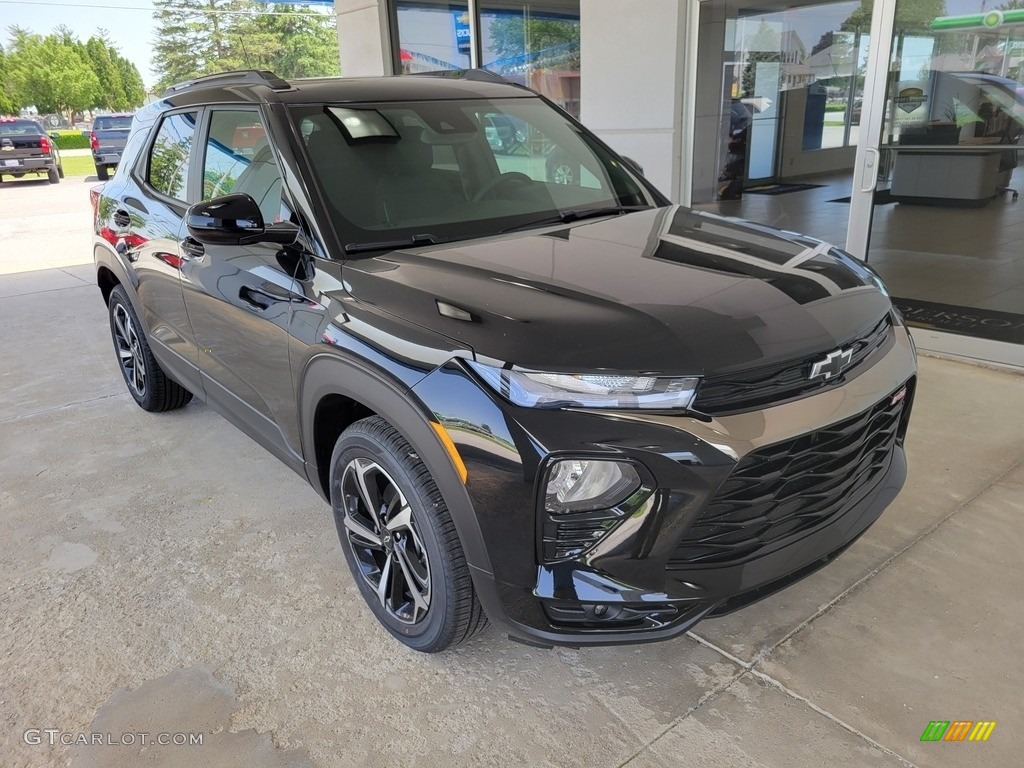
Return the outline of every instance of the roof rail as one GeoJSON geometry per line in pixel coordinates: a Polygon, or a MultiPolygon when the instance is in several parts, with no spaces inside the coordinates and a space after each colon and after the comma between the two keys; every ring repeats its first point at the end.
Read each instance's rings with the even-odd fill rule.
{"type": "Polygon", "coordinates": [[[164,91],[163,96],[179,92],[195,86],[204,85],[229,84],[247,84],[264,85],[274,90],[286,90],[292,87],[290,83],[267,70],[251,70],[237,70],[211,74],[198,77],[171,86],[164,91]]]}
{"type": "Polygon", "coordinates": [[[457,79],[473,81],[480,81],[515,85],[516,84],[495,73],[488,70],[477,68],[469,68],[465,69],[455,69],[439,70],[411,73],[407,76],[417,76],[438,77],[448,79],[457,79]]]}

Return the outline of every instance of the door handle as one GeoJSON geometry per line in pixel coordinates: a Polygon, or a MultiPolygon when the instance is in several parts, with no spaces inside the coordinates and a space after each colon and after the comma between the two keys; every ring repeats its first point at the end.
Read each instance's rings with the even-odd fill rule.
{"type": "Polygon", "coordinates": [[[860,191],[863,193],[873,192],[877,183],[878,170],[874,161],[880,162],[881,158],[879,150],[873,147],[867,147],[865,151],[864,174],[866,180],[860,191]],[[868,179],[871,185],[866,184],[868,179]]]}
{"type": "Polygon", "coordinates": [[[113,214],[112,219],[115,225],[121,228],[126,228],[130,226],[131,222],[131,218],[127,211],[118,208],[113,214]]]}
{"type": "Polygon", "coordinates": [[[269,308],[272,301],[272,298],[262,291],[251,286],[243,286],[239,291],[239,296],[240,300],[251,308],[259,311],[263,311],[269,308]]]}
{"type": "Polygon", "coordinates": [[[180,246],[187,260],[202,260],[205,256],[205,248],[203,244],[190,237],[186,237],[181,241],[180,246]]]}

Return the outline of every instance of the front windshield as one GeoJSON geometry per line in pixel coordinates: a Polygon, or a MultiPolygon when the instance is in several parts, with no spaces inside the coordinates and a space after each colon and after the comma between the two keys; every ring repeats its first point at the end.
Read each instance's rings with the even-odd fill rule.
{"type": "Polygon", "coordinates": [[[439,241],[495,234],[510,229],[557,223],[564,214],[657,204],[633,173],[557,110],[533,97],[525,98],[292,107],[292,115],[305,142],[311,168],[343,243],[363,244],[426,237],[439,241]]]}

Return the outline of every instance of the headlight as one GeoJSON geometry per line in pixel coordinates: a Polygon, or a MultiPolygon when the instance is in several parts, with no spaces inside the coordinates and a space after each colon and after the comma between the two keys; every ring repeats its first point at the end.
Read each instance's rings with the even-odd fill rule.
{"type": "Polygon", "coordinates": [[[504,369],[469,361],[465,362],[498,393],[516,405],[541,408],[577,407],[590,408],[653,409],[660,410],[689,408],[699,382],[699,377],[665,377],[634,375],[594,374],[567,374],[504,369]]]}
{"type": "Polygon", "coordinates": [[[548,512],[561,513],[606,509],[615,506],[633,494],[642,485],[639,476],[633,465],[622,462],[586,459],[567,459],[554,462],[549,468],[545,497],[545,508],[548,512]]]}

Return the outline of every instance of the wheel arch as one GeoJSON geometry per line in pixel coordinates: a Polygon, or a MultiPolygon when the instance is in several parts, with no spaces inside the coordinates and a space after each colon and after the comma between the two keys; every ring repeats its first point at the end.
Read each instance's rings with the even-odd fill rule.
{"type": "Polygon", "coordinates": [[[326,501],[330,499],[329,481],[330,459],[337,439],[347,426],[370,415],[378,415],[397,429],[427,466],[446,504],[459,535],[468,564],[489,574],[493,573],[473,505],[462,479],[432,423],[437,421],[426,406],[410,390],[382,371],[373,370],[355,360],[335,354],[319,354],[308,362],[300,379],[298,400],[302,448],[307,467],[307,478],[326,501]]]}
{"type": "Polygon", "coordinates": [[[121,282],[110,268],[104,265],[99,265],[97,269],[97,284],[100,290],[105,304],[109,304],[110,295],[114,288],[121,284],[121,282]]]}

